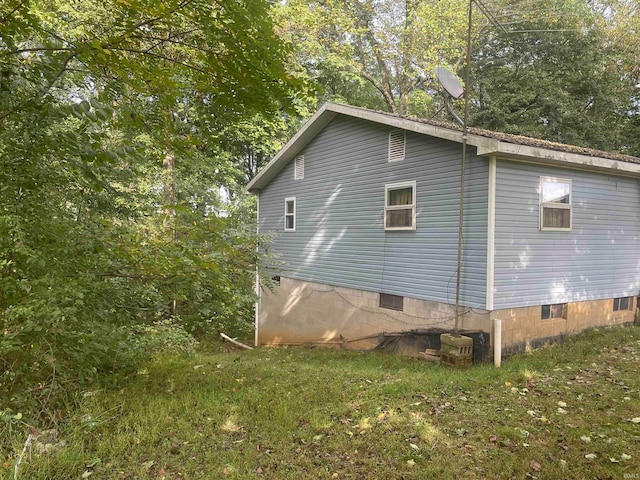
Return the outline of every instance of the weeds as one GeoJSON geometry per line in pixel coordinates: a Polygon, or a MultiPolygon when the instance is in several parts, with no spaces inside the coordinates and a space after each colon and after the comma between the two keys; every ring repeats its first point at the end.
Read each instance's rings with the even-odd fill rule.
{"type": "MultiPolygon", "coordinates": [[[[640,455],[636,454],[640,432],[640,396],[637,367],[640,356],[640,330],[634,327],[589,332],[568,342],[510,358],[499,370],[485,364],[464,370],[384,354],[284,348],[196,355],[192,358],[160,358],[140,371],[84,395],[60,434],[66,446],[23,461],[21,478],[166,478],[486,478],[623,478],[624,474],[640,474],[640,455]]],[[[2,473],[9,474],[25,438],[13,442],[2,473]]]]}

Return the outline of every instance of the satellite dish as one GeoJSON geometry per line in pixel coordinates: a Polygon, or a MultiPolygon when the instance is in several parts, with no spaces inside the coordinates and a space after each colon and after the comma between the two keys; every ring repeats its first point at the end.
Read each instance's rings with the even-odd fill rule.
{"type": "Polygon", "coordinates": [[[441,67],[437,67],[435,70],[436,75],[440,83],[443,87],[453,98],[458,99],[462,97],[464,93],[464,89],[462,85],[456,76],[451,72],[445,68],[441,67]]]}
{"type": "Polygon", "coordinates": [[[435,72],[439,82],[448,94],[449,95],[445,95],[445,104],[449,112],[456,122],[464,127],[464,122],[456,113],[451,103],[451,98],[460,99],[464,94],[464,88],[456,76],[452,72],[442,67],[436,67],[435,72]]]}

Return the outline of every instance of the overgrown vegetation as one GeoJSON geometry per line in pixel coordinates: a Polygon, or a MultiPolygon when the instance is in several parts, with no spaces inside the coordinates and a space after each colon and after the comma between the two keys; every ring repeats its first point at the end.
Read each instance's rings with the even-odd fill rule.
{"type": "MultiPolygon", "coordinates": [[[[103,373],[130,370],[153,353],[171,344],[181,348],[194,342],[190,336],[222,329],[233,334],[246,334],[250,328],[257,241],[253,224],[253,202],[238,195],[246,177],[237,167],[253,137],[233,142],[222,133],[247,122],[277,122],[285,112],[295,117],[292,98],[302,85],[283,67],[287,47],[274,33],[268,4],[262,0],[232,1],[118,1],[14,0],[0,4],[0,409],[51,416],[79,386],[103,373]]],[[[277,146],[262,145],[261,152],[272,152],[277,146]]]]}
{"type": "MultiPolygon", "coordinates": [[[[640,472],[637,444],[640,434],[640,391],[636,369],[640,356],[640,329],[633,327],[588,332],[568,342],[510,358],[499,370],[487,364],[463,370],[386,354],[286,348],[204,354],[189,358],[161,358],[137,372],[118,379],[107,388],[97,385],[79,395],[78,408],[50,440],[41,439],[31,459],[23,459],[20,478],[117,478],[446,478],[620,478],[640,472]],[[48,441],[50,454],[37,454],[48,441]]],[[[4,447],[4,472],[9,476],[27,435],[19,420],[4,447]]]]}

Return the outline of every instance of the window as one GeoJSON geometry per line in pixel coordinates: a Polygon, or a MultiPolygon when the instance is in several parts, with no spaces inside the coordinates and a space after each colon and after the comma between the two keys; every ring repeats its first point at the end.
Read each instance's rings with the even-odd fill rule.
{"type": "Polygon", "coordinates": [[[415,230],[416,226],[416,181],[409,182],[385,185],[385,209],[384,216],[385,230],[415,230]]]}
{"type": "Polygon", "coordinates": [[[541,319],[567,318],[567,304],[565,303],[558,304],[542,305],[541,319]]]}
{"type": "Polygon", "coordinates": [[[300,155],[295,157],[294,170],[294,180],[300,180],[304,179],[304,155],[300,155]]]}
{"type": "Polygon", "coordinates": [[[380,308],[393,309],[391,310],[403,311],[403,297],[395,295],[380,293],[379,296],[379,304],[380,308]]]}
{"type": "Polygon", "coordinates": [[[404,160],[405,156],[405,139],[406,139],[404,130],[397,130],[389,132],[389,142],[388,161],[392,162],[404,160]]]}
{"type": "Polygon", "coordinates": [[[571,180],[548,177],[541,177],[540,182],[540,230],[554,230],[567,231],[572,229],[571,180]]]}
{"type": "Polygon", "coordinates": [[[613,301],[613,311],[615,311],[632,310],[633,302],[633,301],[632,297],[622,297],[618,298],[614,298],[613,301]]]}
{"type": "Polygon", "coordinates": [[[285,218],[284,231],[295,231],[296,223],[296,197],[290,197],[285,199],[285,218]]]}

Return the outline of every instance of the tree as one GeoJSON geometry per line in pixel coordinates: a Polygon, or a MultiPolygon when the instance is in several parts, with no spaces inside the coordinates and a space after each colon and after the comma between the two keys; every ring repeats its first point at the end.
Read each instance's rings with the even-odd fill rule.
{"type": "Polygon", "coordinates": [[[536,5],[536,10],[527,12],[527,7],[518,9],[519,2],[510,2],[508,8],[518,10],[517,24],[509,21],[508,11],[498,15],[508,27],[486,30],[475,51],[472,63],[473,114],[471,125],[605,150],[621,150],[624,144],[626,118],[630,109],[633,87],[618,63],[616,51],[606,44],[607,34],[601,23],[601,18],[583,0],[563,1],[547,0],[544,5],[536,5]],[[553,13],[549,15],[539,15],[541,11],[553,13]]]}
{"type": "Polygon", "coordinates": [[[60,379],[71,380],[127,365],[150,349],[134,326],[169,318],[191,331],[216,326],[239,329],[246,323],[256,265],[254,228],[245,228],[235,216],[223,215],[217,187],[236,174],[223,154],[221,135],[230,125],[258,115],[278,117],[284,113],[295,116],[292,99],[302,83],[285,69],[286,45],[275,35],[267,1],[259,0],[232,1],[176,0],[82,0],[72,5],[62,0],[16,0],[0,4],[0,376],[1,394],[9,406],[61,388],[60,379]],[[38,385],[27,397],[23,391],[38,385]]]}
{"type": "Polygon", "coordinates": [[[297,61],[301,68],[324,88],[325,98],[401,114],[423,114],[434,110],[429,102],[437,89],[433,72],[436,66],[458,65],[463,57],[466,34],[467,0],[414,1],[394,0],[328,0],[324,1],[290,0],[281,6],[279,16],[284,33],[296,47],[297,61]]]}

